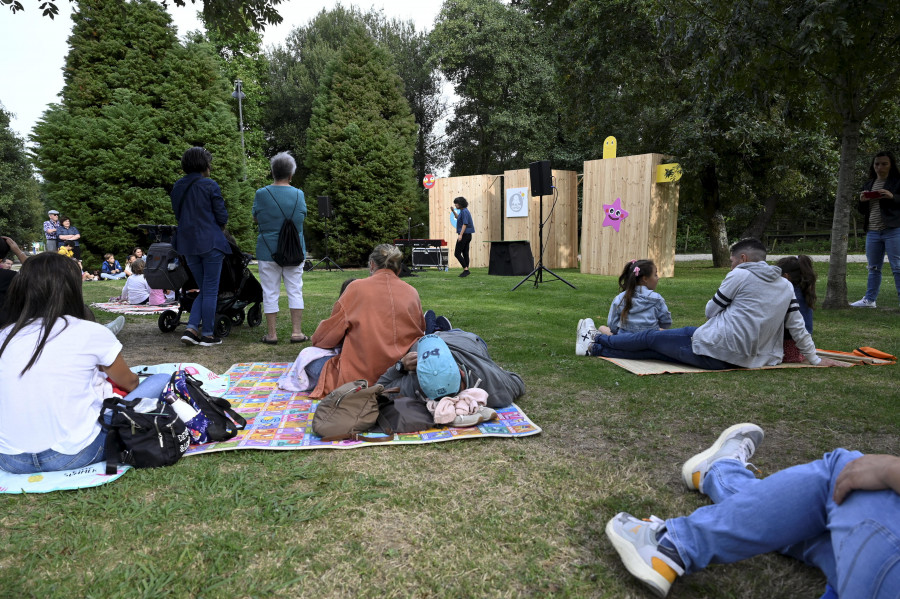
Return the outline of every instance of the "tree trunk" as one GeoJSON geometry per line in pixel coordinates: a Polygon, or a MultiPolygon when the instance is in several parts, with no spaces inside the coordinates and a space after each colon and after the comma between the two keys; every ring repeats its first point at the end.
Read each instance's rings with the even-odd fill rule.
{"type": "Polygon", "coordinates": [[[705,221],[712,251],[713,265],[717,267],[730,267],[730,260],[728,240],[724,217],[721,210],[719,187],[715,165],[708,165],[701,170],[699,178],[702,188],[701,196],[705,221]]]}
{"type": "Polygon", "coordinates": [[[779,199],[776,195],[769,195],[765,200],[762,210],[755,216],[753,220],[741,236],[742,239],[749,238],[755,238],[761,240],[778,205],[779,199]]]}
{"type": "Polygon", "coordinates": [[[842,139],[838,183],[832,227],[830,260],[825,299],[822,304],[823,308],[848,308],[846,277],[847,269],[847,252],[850,214],[853,192],[850,187],[854,179],[853,173],[857,156],[861,122],[845,118],[842,127],[842,139]]]}

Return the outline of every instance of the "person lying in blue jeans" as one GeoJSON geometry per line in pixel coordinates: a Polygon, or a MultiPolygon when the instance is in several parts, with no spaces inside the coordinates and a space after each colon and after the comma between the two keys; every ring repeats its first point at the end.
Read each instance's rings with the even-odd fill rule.
{"type": "Polygon", "coordinates": [[[822,459],[789,468],[759,480],[747,468],[748,462],[764,438],[763,429],[751,423],[738,424],[724,431],[712,446],[688,460],[682,468],[682,479],[688,488],[707,495],[714,503],[685,517],[663,520],[654,516],[642,521],[622,511],[609,521],[605,531],[629,572],[661,597],[665,597],[676,577],[701,570],[711,563],[730,563],[776,550],[820,569],[829,582],[824,598],[896,598],[900,587],[900,457],[885,455],[867,455],[841,448],[825,454],[822,459]]]}

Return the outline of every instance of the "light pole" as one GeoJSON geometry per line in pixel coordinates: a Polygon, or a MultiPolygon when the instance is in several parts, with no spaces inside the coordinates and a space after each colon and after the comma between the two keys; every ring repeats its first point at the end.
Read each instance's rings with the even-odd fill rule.
{"type": "Polygon", "coordinates": [[[242,158],[242,169],[243,179],[245,182],[247,178],[246,163],[246,157],[244,137],[244,129],[242,115],[242,100],[246,97],[242,90],[242,82],[239,78],[234,81],[234,91],[231,95],[238,100],[239,114],[239,123],[241,136],[242,158]]]}

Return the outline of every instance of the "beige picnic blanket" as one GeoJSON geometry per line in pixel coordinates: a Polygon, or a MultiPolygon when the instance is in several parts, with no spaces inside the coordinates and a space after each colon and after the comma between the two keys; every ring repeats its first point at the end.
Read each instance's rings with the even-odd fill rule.
{"type": "MultiPolygon", "coordinates": [[[[657,360],[638,360],[611,358],[602,358],[637,375],[672,374],[681,374],[707,372],[725,372],[722,370],[709,370],[679,363],[673,363],[657,360]]],[[[818,356],[851,363],[855,365],[861,364],[874,365],[885,365],[896,364],[896,361],[851,355],[843,352],[816,349],[818,356]]],[[[729,370],[753,370],[799,368],[812,368],[817,367],[806,363],[785,363],[780,365],[755,368],[737,368],[729,370]]]]}

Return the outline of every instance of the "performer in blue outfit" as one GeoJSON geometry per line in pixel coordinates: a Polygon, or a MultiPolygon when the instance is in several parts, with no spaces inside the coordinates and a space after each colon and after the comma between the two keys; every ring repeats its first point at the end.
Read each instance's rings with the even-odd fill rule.
{"type": "Polygon", "coordinates": [[[192,147],[184,153],[181,163],[186,176],[180,179],[174,184],[171,194],[172,207],[178,223],[178,228],[175,241],[175,249],[184,256],[200,290],[191,310],[186,330],[180,341],[187,345],[211,346],[219,344],[223,341],[214,334],[216,309],[220,275],[225,254],[230,254],[231,250],[224,233],[228,215],[219,185],[209,177],[212,158],[211,152],[202,147],[192,147]]]}
{"type": "Polygon", "coordinates": [[[463,268],[463,272],[458,277],[465,277],[470,274],[469,267],[470,262],[469,251],[472,235],[475,231],[474,224],[470,213],[467,207],[468,203],[466,199],[460,196],[454,199],[454,205],[456,209],[451,208],[451,212],[453,212],[457,219],[457,231],[458,237],[454,255],[463,268]]]}
{"type": "Polygon", "coordinates": [[[690,516],[663,520],[654,516],[643,521],[623,512],[610,519],[605,531],[629,572],[663,598],[677,577],[704,569],[709,563],[730,563],[776,550],[822,570],[829,584],[823,599],[896,597],[900,578],[900,456],[865,454],[840,448],[825,454],[822,459],[783,470],[759,480],[745,467],[763,439],[763,430],[752,423],[737,424],[724,431],[712,446],[688,460],[682,468],[682,479],[688,488],[707,495],[715,504],[695,510],[690,516]]]}

